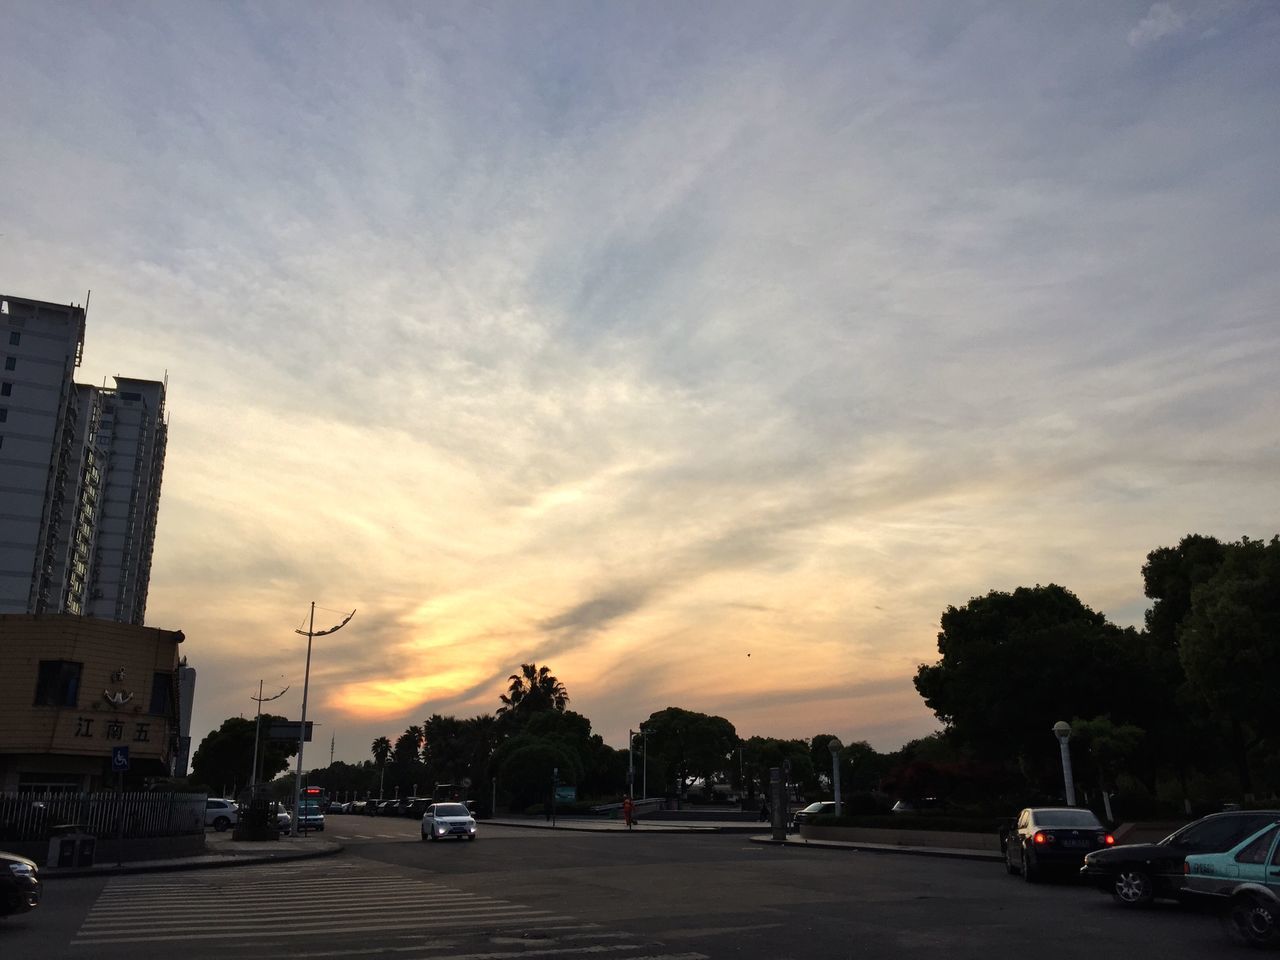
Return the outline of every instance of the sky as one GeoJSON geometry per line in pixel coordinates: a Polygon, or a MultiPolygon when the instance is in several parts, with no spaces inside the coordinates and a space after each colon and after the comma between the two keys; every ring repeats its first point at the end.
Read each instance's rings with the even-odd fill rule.
{"type": "Polygon", "coordinates": [[[58,3],[0,0],[0,290],[24,297],[90,304],[80,381],[167,377],[170,434],[146,622],[186,632],[183,651],[199,676],[191,734],[196,742],[228,716],[253,715],[260,680],[277,713],[300,715],[310,603],[320,630],[357,615],[313,646],[307,717],[320,724],[305,765],[368,759],[370,743],[433,714],[488,714],[521,662],[547,664],[609,744],[668,705],[728,717],[742,737],[836,735],[889,750],[939,727],[911,684],[918,665],[936,660],[940,614],[988,591],[1059,582],[1116,623],[1142,625],[1144,556],[1187,535],[1272,537],[1280,515],[1280,7],[1271,2],[899,3],[58,3]]]}

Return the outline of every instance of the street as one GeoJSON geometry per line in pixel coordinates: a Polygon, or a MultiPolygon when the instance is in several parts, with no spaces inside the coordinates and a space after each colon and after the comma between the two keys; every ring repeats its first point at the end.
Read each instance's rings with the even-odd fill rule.
{"type": "Polygon", "coordinates": [[[0,921],[0,956],[36,960],[157,957],[191,960],[245,956],[379,960],[511,960],[602,956],[622,960],[695,960],[699,958],[891,958],[925,953],[945,958],[1196,958],[1250,955],[1227,942],[1215,918],[1166,904],[1143,912],[1124,912],[1100,893],[1069,883],[1027,885],[997,864],[906,855],[776,847],[751,843],[742,835],[594,833],[482,826],[478,842],[421,843],[416,820],[331,816],[326,837],[342,840],[346,849],[335,857],[224,869],[48,881],[42,906],[31,914],[0,921]]]}

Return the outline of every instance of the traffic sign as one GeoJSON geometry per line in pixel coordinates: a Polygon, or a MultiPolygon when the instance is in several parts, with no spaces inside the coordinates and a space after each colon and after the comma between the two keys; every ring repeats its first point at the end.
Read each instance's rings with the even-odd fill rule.
{"type": "Polygon", "coordinates": [[[128,746],[124,745],[112,746],[111,761],[111,768],[112,772],[124,772],[130,770],[129,750],[128,746]]]}

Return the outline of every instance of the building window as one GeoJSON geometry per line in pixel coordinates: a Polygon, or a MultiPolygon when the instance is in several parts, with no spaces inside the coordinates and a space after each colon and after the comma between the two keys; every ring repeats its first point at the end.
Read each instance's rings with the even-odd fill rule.
{"type": "Polygon", "coordinates": [[[148,712],[153,715],[170,716],[173,712],[173,674],[169,672],[154,672],[150,706],[148,712]]]}
{"type": "Polygon", "coordinates": [[[34,705],[63,706],[75,707],[77,703],[82,664],[77,662],[55,660],[51,661],[40,661],[34,705]]]}
{"type": "Polygon", "coordinates": [[[18,346],[20,343],[21,335],[19,331],[11,331],[9,335],[9,344],[12,346],[18,346]]]}
{"type": "Polygon", "coordinates": [[[8,409],[6,408],[0,408],[0,423],[7,422],[8,409]]]}
{"type": "Polygon", "coordinates": [[[13,383],[6,381],[4,382],[0,382],[0,396],[10,396],[12,392],[13,383]]]}
{"type": "Polygon", "coordinates": [[[16,357],[5,357],[5,370],[12,371],[16,369],[16,357]]]}

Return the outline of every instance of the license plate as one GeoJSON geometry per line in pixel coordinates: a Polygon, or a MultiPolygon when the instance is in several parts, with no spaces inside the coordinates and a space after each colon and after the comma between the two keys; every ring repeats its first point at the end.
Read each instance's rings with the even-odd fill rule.
{"type": "Polygon", "coordinates": [[[1090,843],[1086,840],[1074,839],[1067,839],[1063,841],[1063,846],[1073,848],[1081,848],[1088,847],[1090,843]]]}

